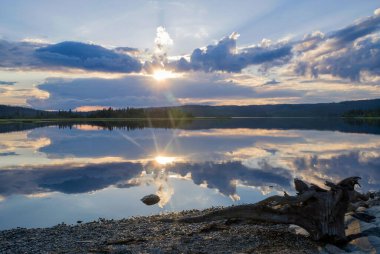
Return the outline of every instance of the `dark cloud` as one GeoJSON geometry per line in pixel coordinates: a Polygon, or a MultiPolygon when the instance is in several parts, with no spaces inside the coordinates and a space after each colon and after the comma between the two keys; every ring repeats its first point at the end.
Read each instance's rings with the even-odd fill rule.
{"type": "Polygon", "coordinates": [[[36,57],[45,63],[54,66],[76,68],[95,71],[116,72],[139,72],[141,68],[141,63],[131,56],[124,54],[119,54],[114,51],[107,49],[97,45],[81,43],[82,42],[71,42],[67,41],[37,49],[35,53],[36,57]]]}
{"type": "Polygon", "coordinates": [[[141,63],[135,58],[129,55],[125,52],[125,48],[120,48],[117,50],[112,50],[96,45],[77,42],[63,42],[56,44],[42,44],[27,42],[11,42],[0,39],[0,67],[20,69],[39,69],[54,70],[68,68],[84,69],[85,70],[107,72],[120,72],[122,73],[137,72],[141,71],[141,63]],[[123,53],[119,51],[123,49],[123,53]]]}
{"type": "Polygon", "coordinates": [[[287,43],[278,43],[274,44],[268,43],[263,43],[257,46],[249,47],[238,49],[236,45],[236,42],[239,35],[234,33],[229,36],[222,39],[215,45],[210,45],[203,49],[195,49],[191,55],[190,61],[187,61],[183,58],[171,65],[176,69],[184,71],[191,70],[201,70],[207,72],[218,71],[235,72],[239,72],[247,66],[252,65],[267,64],[267,68],[274,65],[281,65],[289,61],[292,55],[291,49],[292,49],[291,45],[287,43]]]}
{"type": "Polygon", "coordinates": [[[35,50],[42,46],[41,44],[37,44],[26,42],[11,42],[4,40],[0,40],[0,67],[9,68],[40,68],[43,64],[34,55],[35,50]]]}
{"type": "Polygon", "coordinates": [[[115,52],[122,53],[135,53],[139,52],[139,49],[130,47],[118,47],[114,49],[115,52]]]}
{"type": "Polygon", "coordinates": [[[316,33],[308,36],[303,40],[296,43],[294,50],[297,56],[295,59],[296,64],[294,69],[296,74],[303,75],[309,74],[315,78],[322,74],[328,74],[339,77],[349,79],[353,81],[360,81],[363,72],[367,72],[378,77],[380,73],[380,36],[378,32],[380,28],[380,15],[375,15],[361,20],[352,25],[337,31],[333,32],[326,36],[316,33]]]}
{"type": "Polygon", "coordinates": [[[380,37],[376,38],[367,38],[347,48],[345,52],[341,54],[331,56],[325,59],[319,65],[314,67],[315,71],[319,74],[330,74],[344,78],[348,78],[354,81],[360,81],[362,71],[367,71],[373,75],[380,75],[380,37]]]}
{"type": "Polygon", "coordinates": [[[131,106],[136,107],[159,106],[165,106],[180,105],[180,99],[199,99],[240,98],[249,96],[253,97],[255,93],[252,88],[244,86],[240,86],[230,82],[224,81],[222,77],[206,75],[206,74],[193,75],[189,78],[182,78],[166,80],[165,86],[161,86],[152,77],[136,75],[118,79],[78,79],[69,81],[53,79],[47,80],[47,82],[38,86],[39,89],[49,92],[50,97],[45,99],[29,99],[28,103],[33,107],[44,109],[68,109],[83,106],[103,106],[122,107],[131,106]]]}
{"type": "Polygon", "coordinates": [[[336,40],[336,44],[340,44],[342,46],[348,43],[351,43],[358,39],[377,31],[380,29],[380,15],[375,14],[375,15],[357,22],[354,24],[332,33],[328,38],[332,38],[336,40]]]}
{"type": "Polygon", "coordinates": [[[4,85],[9,86],[14,85],[18,82],[4,81],[0,81],[0,85],[4,85]]]}

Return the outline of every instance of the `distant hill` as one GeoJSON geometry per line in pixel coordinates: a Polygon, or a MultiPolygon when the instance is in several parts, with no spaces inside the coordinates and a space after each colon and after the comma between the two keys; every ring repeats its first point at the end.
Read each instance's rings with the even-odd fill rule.
{"type": "Polygon", "coordinates": [[[54,117],[61,118],[82,117],[105,118],[109,117],[118,118],[139,116],[146,117],[164,117],[169,114],[178,116],[185,115],[196,117],[332,117],[351,116],[349,112],[371,111],[378,111],[380,108],[380,99],[368,100],[348,101],[336,103],[300,104],[286,104],[264,105],[236,106],[217,106],[195,105],[188,105],[172,107],[162,107],[139,109],[128,109],[112,110],[112,109],[89,112],[53,111],[55,112],[38,110],[29,108],[0,105],[0,118],[47,118],[54,117]]]}
{"type": "Polygon", "coordinates": [[[13,106],[0,105],[0,118],[20,118],[24,117],[29,118],[34,118],[42,116],[52,115],[54,113],[51,113],[47,111],[37,110],[30,108],[23,107],[13,106]]]}
{"type": "Polygon", "coordinates": [[[265,105],[235,106],[213,106],[191,105],[180,106],[179,108],[188,113],[196,117],[339,117],[352,110],[361,110],[365,111],[372,110],[376,110],[380,109],[380,99],[376,99],[372,100],[368,100],[348,101],[336,103],[301,104],[287,104],[265,105]]]}

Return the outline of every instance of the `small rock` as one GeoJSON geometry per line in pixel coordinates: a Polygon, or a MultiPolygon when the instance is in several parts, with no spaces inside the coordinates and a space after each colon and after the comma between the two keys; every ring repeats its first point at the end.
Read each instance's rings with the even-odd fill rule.
{"type": "Polygon", "coordinates": [[[292,223],[289,227],[289,231],[295,234],[307,236],[311,235],[304,229],[303,228],[293,224],[292,223]]]}
{"type": "Polygon", "coordinates": [[[152,205],[156,204],[160,201],[160,197],[154,194],[149,194],[151,195],[144,196],[141,200],[144,204],[148,205],[152,205]]]}

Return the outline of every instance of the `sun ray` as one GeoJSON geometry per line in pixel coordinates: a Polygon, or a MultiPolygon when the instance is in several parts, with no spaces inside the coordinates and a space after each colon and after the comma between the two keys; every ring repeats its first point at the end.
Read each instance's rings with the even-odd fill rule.
{"type": "Polygon", "coordinates": [[[123,131],[118,130],[119,134],[124,138],[130,142],[134,144],[140,148],[144,150],[145,150],[144,147],[143,147],[134,139],[128,135],[124,133],[121,132],[123,131]]]}
{"type": "Polygon", "coordinates": [[[155,148],[157,154],[159,151],[159,149],[156,137],[153,126],[151,120],[151,118],[149,117],[146,119],[148,120],[148,124],[150,128],[149,128],[151,132],[155,148]]]}

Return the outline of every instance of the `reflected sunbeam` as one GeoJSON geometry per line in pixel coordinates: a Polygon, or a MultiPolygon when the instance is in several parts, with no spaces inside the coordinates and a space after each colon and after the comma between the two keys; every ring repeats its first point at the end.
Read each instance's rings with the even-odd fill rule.
{"type": "Polygon", "coordinates": [[[144,147],[143,147],[138,143],[131,137],[127,134],[122,132],[123,131],[117,130],[120,135],[130,142],[134,144],[138,147],[146,151],[144,147]]]}

